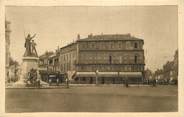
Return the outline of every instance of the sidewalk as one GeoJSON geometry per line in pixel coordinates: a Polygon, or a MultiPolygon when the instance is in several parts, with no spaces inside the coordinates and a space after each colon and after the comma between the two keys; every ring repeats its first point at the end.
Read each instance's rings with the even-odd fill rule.
{"type": "MultiPolygon", "coordinates": [[[[69,87],[125,87],[125,85],[123,84],[70,84],[69,87]]],[[[37,87],[27,87],[24,85],[18,85],[10,84],[6,84],[6,88],[8,89],[8,88],[12,89],[13,88],[23,88],[34,89],[38,89],[36,88],[40,89],[37,87]]],[[[55,85],[51,85],[50,87],[47,83],[47,85],[43,85],[39,88],[41,89],[45,89],[43,88],[47,89],[51,88],[49,89],[58,88],[67,88],[66,84],[60,84],[59,86],[55,85]]],[[[143,84],[145,85],[141,84],[129,84],[129,87],[136,87],[134,86],[139,87],[139,86],[142,87],[149,87],[153,85],[147,85],[143,84]]]]}

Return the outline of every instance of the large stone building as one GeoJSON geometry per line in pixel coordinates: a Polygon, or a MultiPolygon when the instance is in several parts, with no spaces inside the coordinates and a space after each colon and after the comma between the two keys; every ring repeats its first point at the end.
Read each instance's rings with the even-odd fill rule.
{"type": "Polygon", "coordinates": [[[65,73],[67,72],[71,76],[74,81],[81,83],[120,83],[124,81],[124,79],[129,79],[130,82],[141,82],[143,78],[144,74],[143,75],[145,63],[144,62],[144,48],[143,50],[144,41],[141,39],[134,37],[129,34],[125,34],[123,35],[119,34],[115,34],[111,35],[110,34],[104,35],[94,35],[90,34],[87,38],[82,39],[81,40],[79,34],[77,41],[61,48],[60,47],[59,64],[59,71],[65,73]]]}

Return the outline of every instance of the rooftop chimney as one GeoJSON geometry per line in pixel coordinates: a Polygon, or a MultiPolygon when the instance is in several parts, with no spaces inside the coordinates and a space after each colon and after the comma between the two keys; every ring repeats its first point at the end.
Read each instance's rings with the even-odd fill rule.
{"type": "Polygon", "coordinates": [[[80,34],[77,35],[77,40],[81,39],[80,38],[80,34]]]}
{"type": "Polygon", "coordinates": [[[92,38],[93,34],[91,33],[92,34],[88,35],[88,38],[92,38]]]}

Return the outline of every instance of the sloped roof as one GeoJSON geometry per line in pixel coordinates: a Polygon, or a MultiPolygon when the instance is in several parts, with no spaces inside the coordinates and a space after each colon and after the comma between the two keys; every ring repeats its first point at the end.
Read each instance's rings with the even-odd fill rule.
{"type": "Polygon", "coordinates": [[[44,55],[39,56],[40,59],[45,58],[47,58],[54,54],[53,52],[49,52],[47,53],[42,54],[44,55]]]}
{"type": "Polygon", "coordinates": [[[129,34],[103,34],[99,35],[90,35],[86,38],[77,40],[78,41],[103,41],[101,40],[105,41],[120,40],[139,40],[143,41],[143,40],[132,36],[129,34]]]}

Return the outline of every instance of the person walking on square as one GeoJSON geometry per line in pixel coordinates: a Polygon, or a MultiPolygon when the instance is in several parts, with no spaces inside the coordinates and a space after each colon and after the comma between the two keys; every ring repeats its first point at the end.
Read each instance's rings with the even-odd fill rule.
{"type": "Polygon", "coordinates": [[[36,81],[37,87],[38,88],[40,88],[41,84],[40,86],[40,79],[38,77],[36,81]]]}
{"type": "Polygon", "coordinates": [[[69,88],[69,80],[66,72],[65,77],[66,87],[69,88]]]}
{"type": "Polygon", "coordinates": [[[56,81],[57,86],[59,86],[59,78],[57,78],[56,81]]]}
{"type": "Polygon", "coordinates": [[[50,87],[52,83],[52,79],[50,77],[49,79],[49,85],[50,87]]]}
{"type": "Polygon", "coordinates": [[[128,79],[126,76],[125,81],[125,85],[127,89],[129,86],[128,79]]]}
{"type": "Polygon", "coordinates": [[[58,71],[56,75],[56,79],[57,77],[56,82],[57,86],[59,86],[59,83],[60,79],[59,81],[60,75],[59,76],[60,72],[58,71]]]}
{"type": "Polygon", "coordinates": [[[153,87],[156,87],[156,79],[153,79],[153,87]]]}

